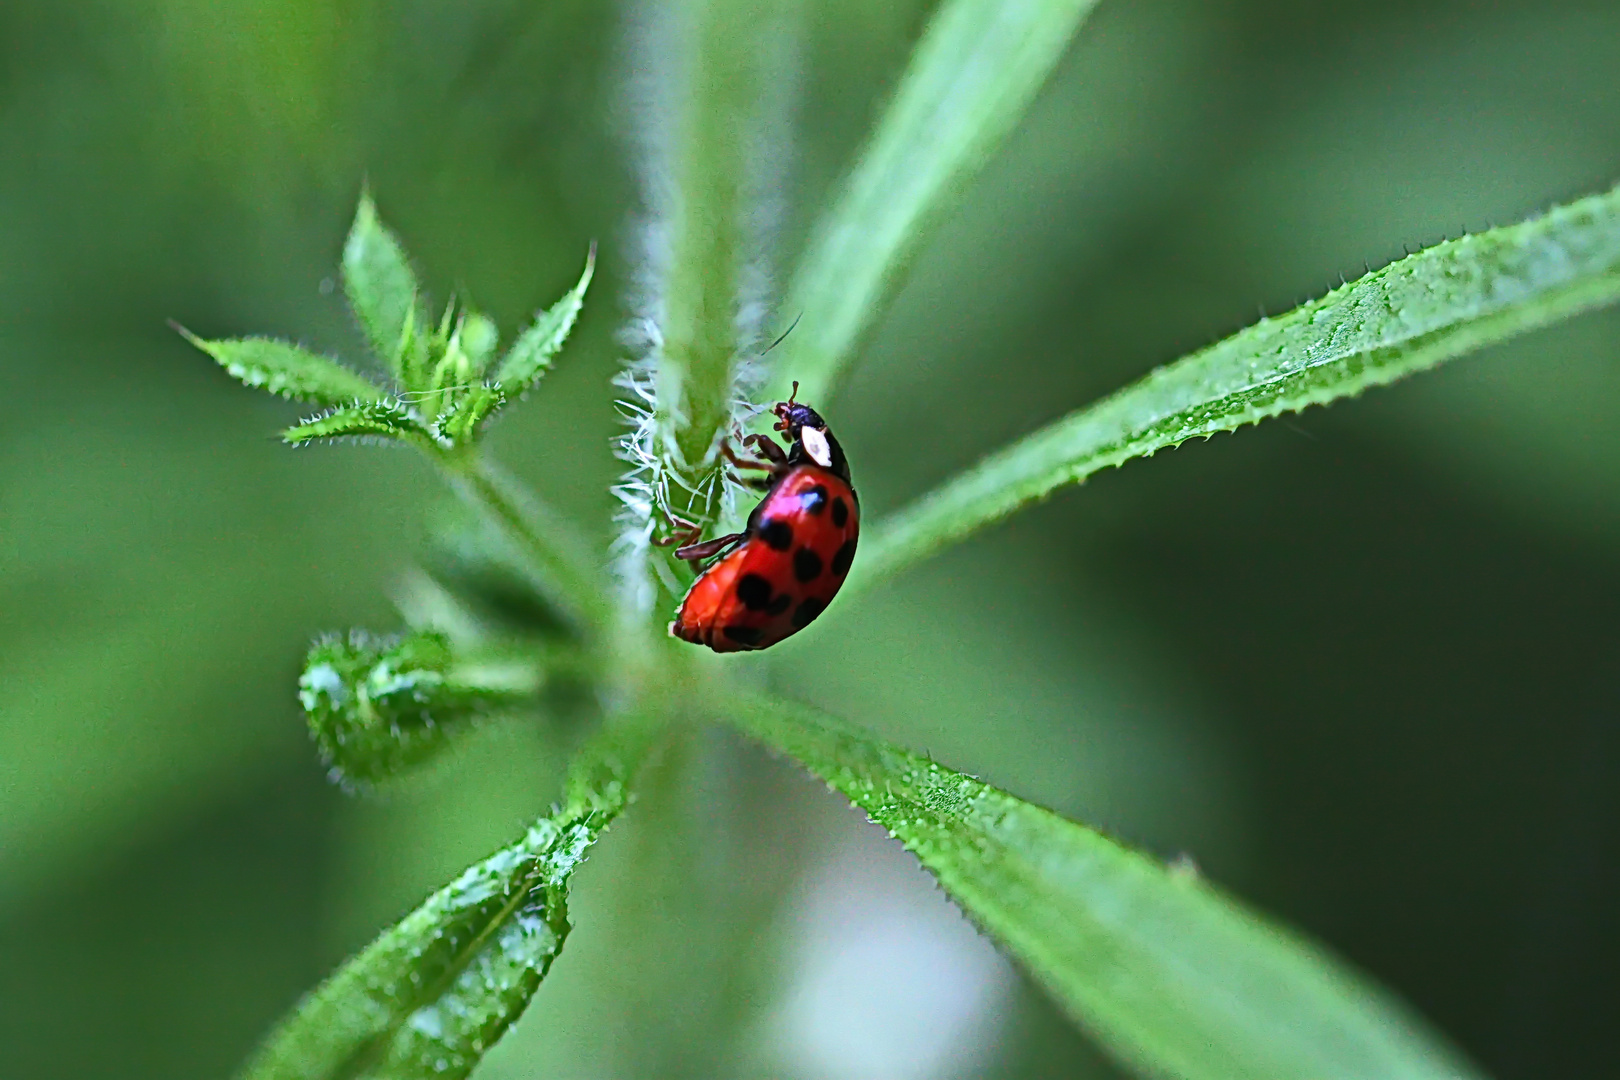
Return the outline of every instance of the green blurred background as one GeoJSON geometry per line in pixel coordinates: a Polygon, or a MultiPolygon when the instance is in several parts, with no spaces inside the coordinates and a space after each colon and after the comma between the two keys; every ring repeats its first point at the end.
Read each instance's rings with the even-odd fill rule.
{"type": "MultiPolygon", "coordinates": [[[[427,779],[360,802],[329,788],[303,734],[292,689],[306,641],[324,628],[397,626],[389,597],[425,545],[438,492],[408,453],[349,447],[288,451],[271,438],[299,409],[238,388],[164,327],[169,316],[212,336],[271,331],[353,357],[360,343],[332,285],[339,245],[364,177],[440,297],[462,288],[511,330],[570,283],[589,239],[602,239],[602,273],[560,370],[494,434],[498,455],[607,538],[612,389],[638,207],[625,7],[581,0],[86,0],[0,4],[0,462],[0,1077],[222,1077],[301,992],[447,876],[507,838],[555,797],[562,740],[538,720],[488,730],[427,779]]],[[[1620,312],[1605,312],[1497,348],[1387,391],[1134,464],[1061,496],[827,618],[768,657],[779,685],[953,765],[1203,870],[1377,974],[1500,1077],[1620,1075],[1612,1052],[1620,846],[1620,312]]],[[[1374,0],[1354,5],[1253,0],[1104,0],[1024,124],[938,233],[829,414],[852,458],[868,513],[885,511],[989,449],[1178,355],[1428,241],[1517,218],[1620,178],[1620,8],[1610,0],[1374,0]]],[[[672,753],[576,883],[575,936],[525,1018],[485,1065],[490,1078],[755,1075],[916,1078],[1114,1075],[899,853],[813,782],[718,731],[672,753]]],[[[891,87],[929,4],[806,0],[802,14],[784,264],[891,87]]]]}

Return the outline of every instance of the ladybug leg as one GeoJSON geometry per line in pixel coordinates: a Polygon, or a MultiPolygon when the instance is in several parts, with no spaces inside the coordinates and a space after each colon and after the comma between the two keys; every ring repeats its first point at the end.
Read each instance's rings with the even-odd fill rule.
{"type": "Polygon", "coordinates": [[[777,463],[772,460],[762,460],[739,457],[728,442],[723,448],[723,455],[730,464],[737,468],[770,471],[778,468],[777,463]]]}
{"type": "Polygon", "coordinates": [[[672,527],[672,531],[669,535],[653,539],[651,543],[655,546],[665,547],[678,544],[689,545],[701,535],[701,526],[672,514],[668,514],[672,527]]]}
{"type": "Polygon", "coordinates": [[[757,490],[768,490],[788,467],[788,456],[769,436],[755,434],[744,437],[742,441],[745,446],[754,446],[763,456],[763,460],[740,458],[728,445],[724,447],[724,456],[736,468],[766,471],[768,476],[744,479],[738,478],[740,483],[757,490]]]}
{"type": "Polygon", "coordinates": [[[746,437],[743,441],[744,446],[751,446],[770,462],[771,466],[775,469],[785,468],[788,463],[788,455],[769,435],[759,434],[753,434],[746,437]]]}
{"type": "Polygon", "coordinates": [[[675,555],[680,559],[693,562],[702,561],[717,555],[747,539],[747,533],[734,533],[700,543],[693,543],[677,548],[675,555]]]}

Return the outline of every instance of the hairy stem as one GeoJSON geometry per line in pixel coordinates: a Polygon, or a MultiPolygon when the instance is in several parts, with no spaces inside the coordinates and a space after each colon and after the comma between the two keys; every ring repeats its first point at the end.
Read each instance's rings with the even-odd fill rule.
{"type": "Polygon", "coordinates": [[[657,379],[657,407],[663,455],[671,459],[671,474],[694,496],[683,515],[700,524],[710,524],[719,512],[720,485],[712,483],[715,445],[731,419],[737,358],[747,343],[741,340],[739,321],[750,242],[750,179],[754,172],[749,136],[762,96],[764,68],[763,43],[771,6],[750,0],[707,0],[687,8],[690,33],[672,166],[676,187],[665,209],[670,248],[663,290],[662,346],[657,379]]]}

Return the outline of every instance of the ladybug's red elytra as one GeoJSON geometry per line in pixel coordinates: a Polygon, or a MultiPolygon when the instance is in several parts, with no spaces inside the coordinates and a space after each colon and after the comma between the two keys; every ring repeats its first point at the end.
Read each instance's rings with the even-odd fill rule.
{"type": "Polygon", "coordinates": [[[777,431],[784,432],[790,445],[785,453],[769,435],[750,435],[742,442],[755,447],[765,460],[752,461],[728,455],[737,466],[767,471],[760,485],[769,489],[748,518],[745,531],[677,548],[676,557],[693,562],[718,557],[691,586],[669,628],[670,635],[723,652],[764,649],[798,632],[819,616],[841,587],[855,554],[859,528],[859,508],[845,455],[824,421],[810,406],[796,403],[793,398],[773,405],[777,431]]]}

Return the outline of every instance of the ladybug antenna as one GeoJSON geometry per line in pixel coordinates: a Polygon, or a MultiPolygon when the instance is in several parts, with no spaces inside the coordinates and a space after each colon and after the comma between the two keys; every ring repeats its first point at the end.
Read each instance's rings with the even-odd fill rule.
{"type": "Polygon", "coordinates": [[[799,387],[799,382],[795,379],[792,383],[792,392],[787,403],[790,407],[795,404],[796,395],[799,387]]]}
{"type": "Polygon", "coordinates": [[[803,312],[801,311],[794,319],[787,329],[782,332],[776,339],[759,354],[762,357],[767,354],[780,344],[794,329],[802,318],[803,312]]]}

